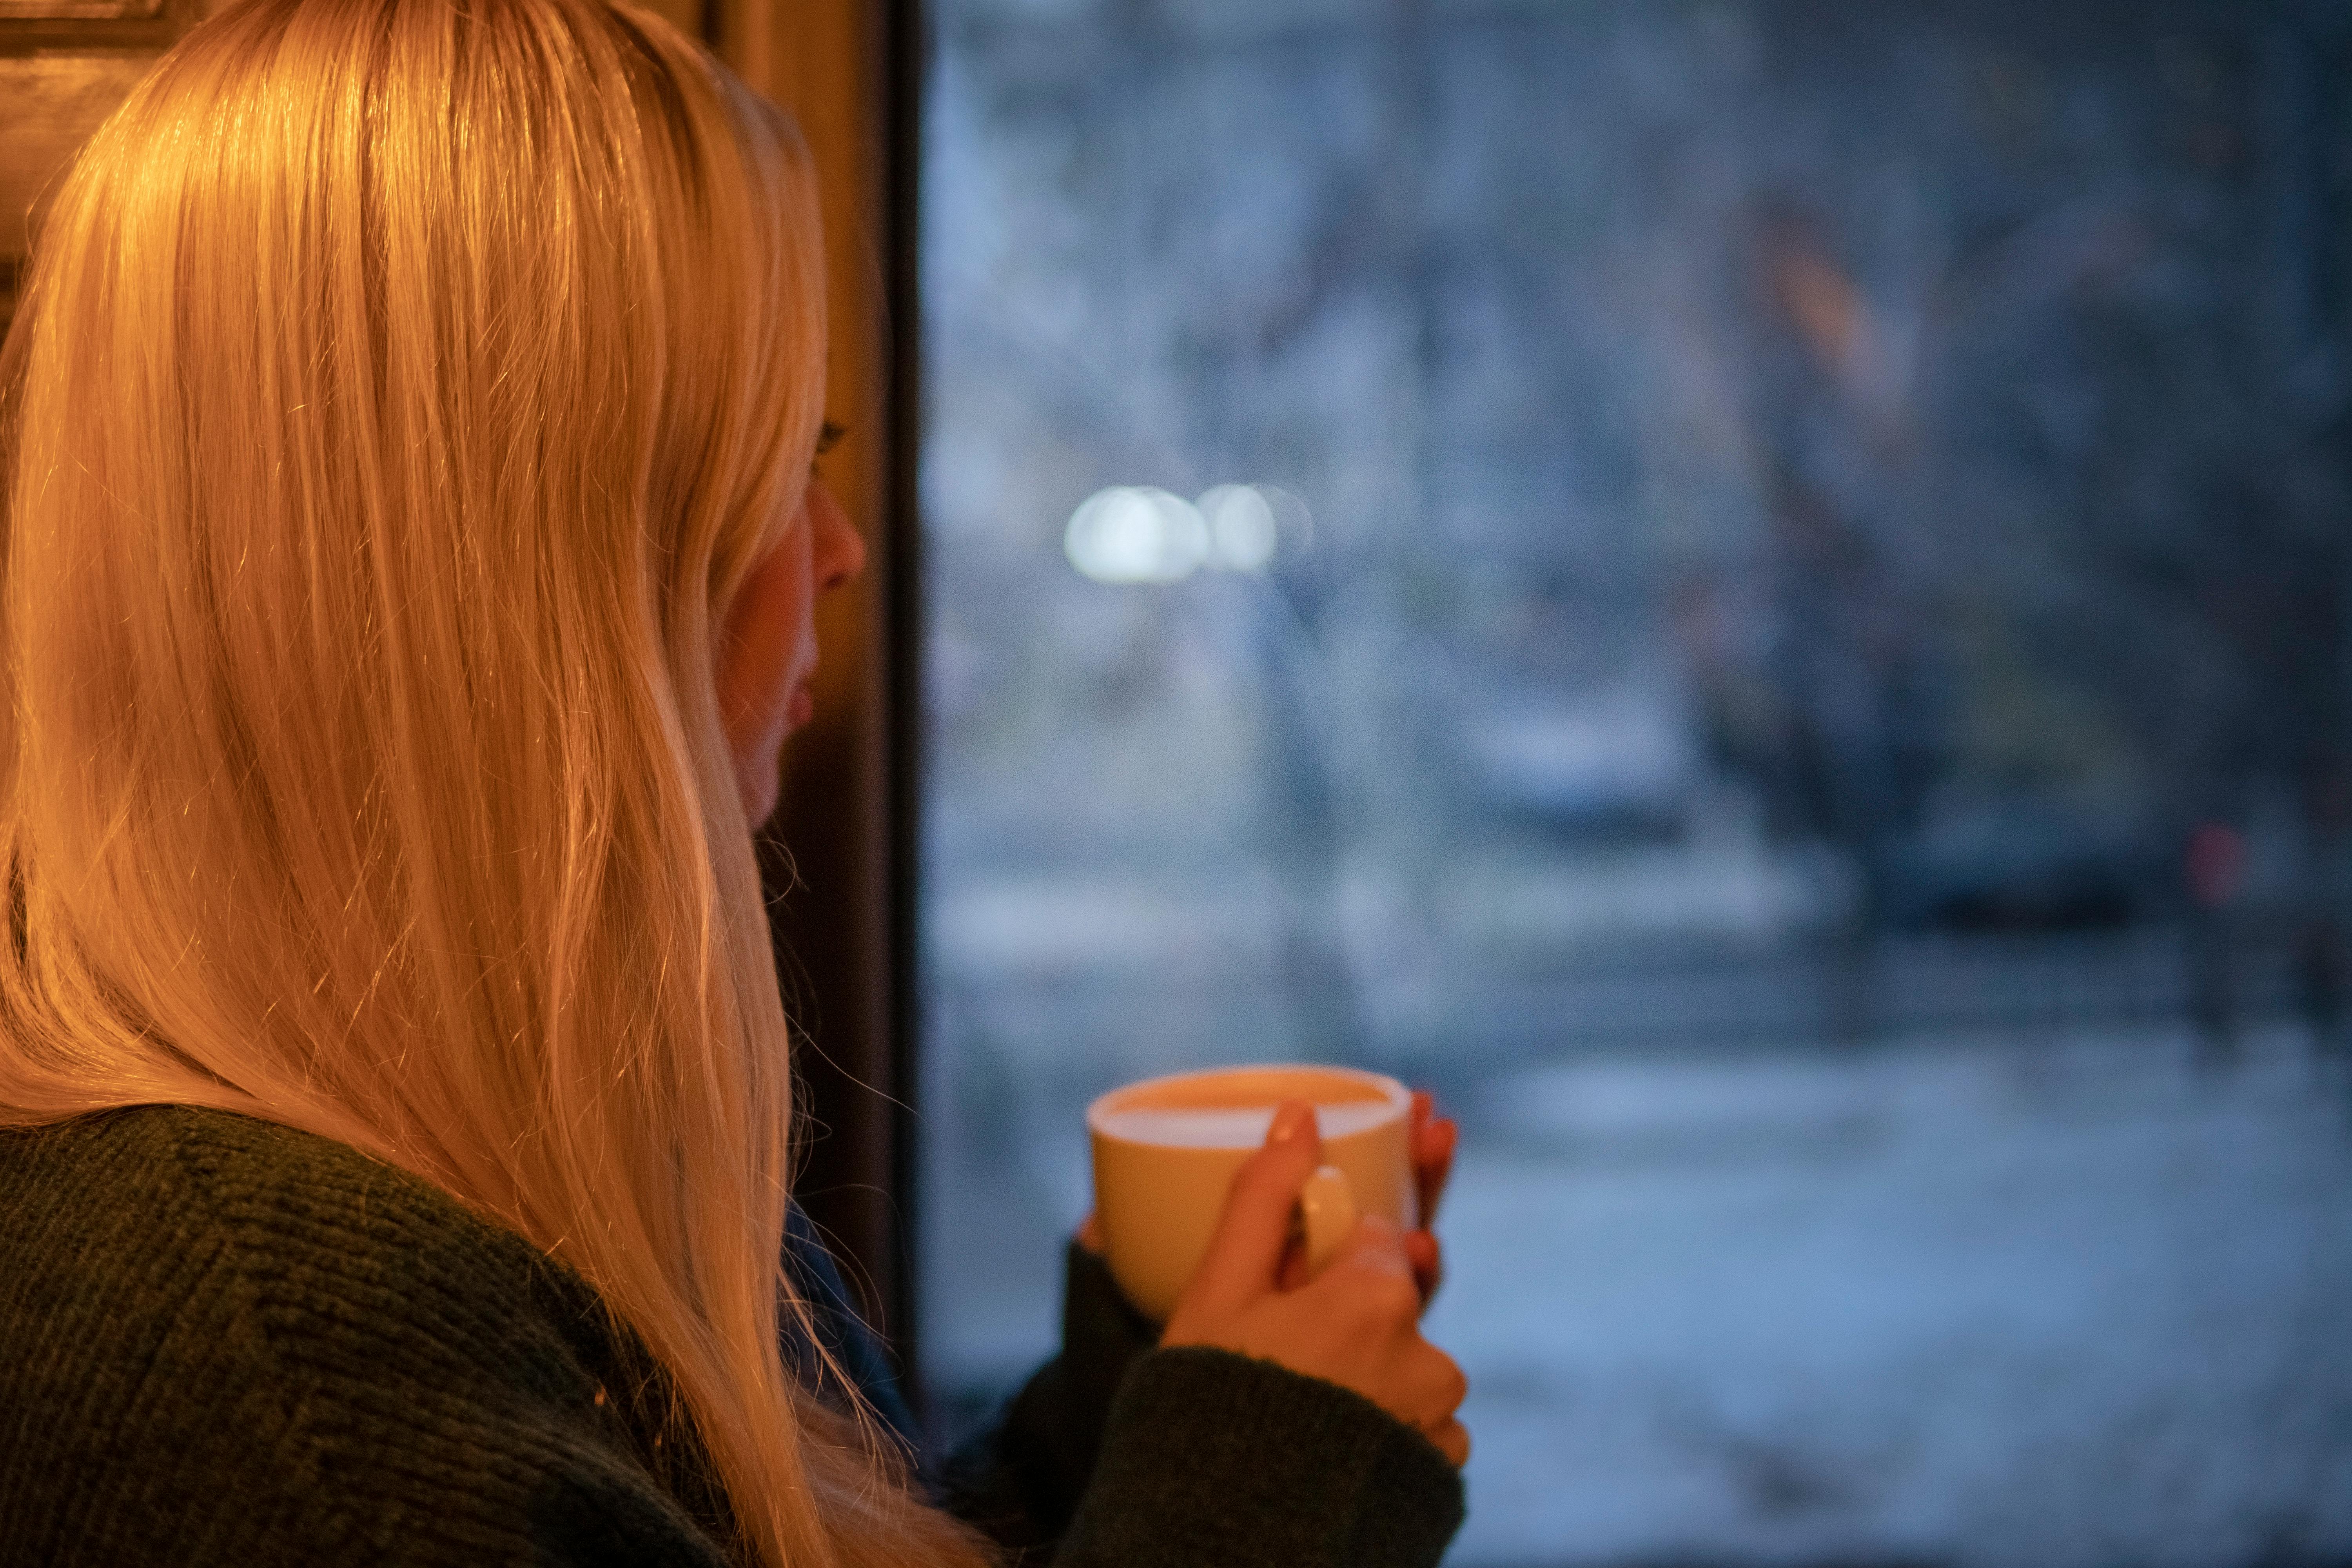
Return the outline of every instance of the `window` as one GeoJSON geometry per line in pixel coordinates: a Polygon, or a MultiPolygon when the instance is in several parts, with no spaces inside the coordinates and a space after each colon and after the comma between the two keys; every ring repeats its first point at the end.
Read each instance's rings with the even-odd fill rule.
{"type": "Polygon", "coordinates": [[[1430,1321],[1472,1377],[1472,1513],[1454,1562],[2315,1563],[2352,1554],[2352,1091],[2342,1050],[2352,876],[2351,124],[2347,25],[2324,5],[1706,2],[936,0],[924,133],[928,735],[924,897],[926,1373],[968,1419],[1051,1350],[1060,1244],[1088,1202],[1082,1106],[1126,1079],[1217,1062],[1347,1059],[1436,1087],[1467,1135],[1444,1226],[1453,1277],[1430,1321]]]}

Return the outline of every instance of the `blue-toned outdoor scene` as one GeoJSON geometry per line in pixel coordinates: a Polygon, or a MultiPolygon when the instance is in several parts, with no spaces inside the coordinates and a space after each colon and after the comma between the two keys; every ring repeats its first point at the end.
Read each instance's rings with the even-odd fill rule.
{"type": "Polygon", "coordinates": [[[1366,1066],[1434,1089],[1465,1139],[1440,1225],[1449,1272],[1426,1331],[1469,1374],[1469,1519],[1447,1561],[1461,1567],[2341,1568],[2352,1543],[2352,6],[2303,0],[932,0],[924,129],[923,1374],[946,1425],[971,1425],[1055,1347],[1062,1244],[1090,1204],[1085,1104],[1130,1079],[1208,1065],[1307,1058],[1366,1066]]]}

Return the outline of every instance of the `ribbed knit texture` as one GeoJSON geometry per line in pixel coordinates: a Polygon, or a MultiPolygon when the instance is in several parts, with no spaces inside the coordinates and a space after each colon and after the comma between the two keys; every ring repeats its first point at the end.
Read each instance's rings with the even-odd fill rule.
{"type": "MultiPolygon", "coordinates": [[[[666,1429],[664,1384],[639,1344],[576,1275],[426,1184],[331,1142],[227,1113],[149,1106],[0,1138],[0,1564],[266,1567],[315,1563],[712,1566],[726,1562],[727,1509],[689,1433],[666,1429]]],[[[1421,1437],[1345,1390],[1219,1352],[1150,1350],[1148,1330],[1118,1302],[1098,1263],[1074,1250],[1066,1350],[1013,1404],[1004,1423],[960,1456],[945,1500],[1027,1561],[1087,1568],[1273,1563],[1429,1567],[1460,1519],[1460,1480],[1421,1437]]],[[[862,1328],[840,1318],[831,1266],[796,1232],[794,1270],[820,1299],[820,1330],[862,1376],[887,1366],[862,1328]]]]}
{"type": "Polygon", "coordinates": [[[723,1563],[709,1532],[721,1525],[703,1487],[700,1521],[681,1500],[699,1467],[667,1465],[654,1446],[657,1423],[629,1396],[645,1383],[593,1291],[510,1234],[478,1221],[437,1190],[332,1142],[236,1116],[148,1107],[0,1140],[0,1561],[63,1564],[350,1563],[411,1563],[589,1562],[704,1565],[723,1563]]]}
{"type": "Polygon", "coordinates": [[[1110,1413],[1100,1462],[1061,1545],[1063,1562],[1211,1563],[1271,1568],[1323,1563],[1354,1568],[1423,1568],[1437,1562],[1463,1515],[1460,1479],[1429,1442],[1349,1389],[1297,1375],[1271,1363],[1204,1348],[1156,1351],[1139,1361],[1122,1384],[1110,1413]],[[1120,1500],[1151,1496],[1149,1510],[1120,1506],[1120,1500]]]}
{"type": "Polygon", "coordinates": [[[1108,1568],[1115,1564],[1275,1565],[1289,1568],[1430,1568],[1465,1517],[1462,1479],[1427,1440],[1358,1394],[1270,1363],[1204,1348],[1156,1350],[1157,1329],[1124,1301],[1102,1259],[1075,1245],[1068,1246],[1061,1350],[1009,1403],[995,1425],[959,1450],[944,1468],[944,1503],[1012,1551],[1024,1567],[1108,1568]]]}

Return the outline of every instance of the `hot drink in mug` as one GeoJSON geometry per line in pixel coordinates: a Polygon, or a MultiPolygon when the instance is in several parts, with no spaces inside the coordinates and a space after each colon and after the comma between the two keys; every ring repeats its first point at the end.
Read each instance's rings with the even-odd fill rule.
{"type": "Polygon", "coordinates": [[[1314,1105],[1325,1163],[1301,1193],[1299,1225],[1309,1269],[1319,1268],[1353,1230],[1359,1215],[1379,1213],[1408,1231],[1419,1223],[1410,1140],[1411,1093],[1392,1078],[1350,1068],[1309,1065],[1271,1065],[1207,1070],[1146,1080],[1111,1091],[1094,1101],[1087,1114],[1094,1157],[1096,1207],[1109,1269],[1129,1301],[1151,1318],[1164,1322],[1206,1253],[1235,1172],[1266,1140],[1275,1110],[1283,1100],[1302,1100],[1314,1105]]]}

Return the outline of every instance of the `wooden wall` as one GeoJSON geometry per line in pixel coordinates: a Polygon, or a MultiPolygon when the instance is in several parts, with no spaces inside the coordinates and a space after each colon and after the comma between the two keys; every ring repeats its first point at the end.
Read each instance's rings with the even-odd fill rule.
{"type": "Polygon", "coordinates": [[[206,11],[205,0],[0,0],[0,333],[11,319],[32,226],[49,192],[77,150],[165,47],[206,11]]]}

